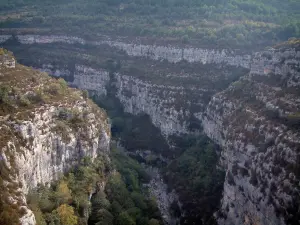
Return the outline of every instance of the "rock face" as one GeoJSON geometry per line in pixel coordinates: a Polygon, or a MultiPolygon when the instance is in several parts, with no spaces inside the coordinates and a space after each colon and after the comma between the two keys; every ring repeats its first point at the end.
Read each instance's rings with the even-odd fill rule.
{"type": "MultiPolygon", "coordinates": [[[[19,179],[24,185],[23,189],[25,193],[31,188],[36,187],[39,183],[44,184],[56,179],[64,172],[73,166],[84,156],[88,156],[94,159],[101,153],[108,154],[110,137],[108,124],[104,117],[98,121],[97,115],[91,113],[87,115],[88,119],[88,123],[85,131],[82,129],[86,136],[86,139],[80,137],[81,131],[77,133],[71,130],[67,130],[68,134],[61,134],[55,118],[58,110],[57,107],[50,106],[41,108],[38,112],[34,112],[34,118],[29,121],[23,121],[21,123],[14,126],[20,133],[25,140],[31,141],[30,147],[16,157],[19,173],[18,172],[19,179]],[[62,135],[68,135],[68,137],[62,137],[62,135]],[[58,133],[56,133],[56,128],[58,133]]],[[[79,102],[75,105],[72,108],[79,111],[90,110],[85,102],[79,102]]]]}
{"type": "MultiPolygon", "coordinates": [[[[126,52],[130,56],[146,57],[155,60],[166,60],[172,63],[176,63],[184,60],[191,63],[195,62],[199,62],[203,64],[224,64],[232,66],[237,66],[245,68],[249,68],[251,60],[251,54],[238,55],[236,52],[224,49],[220,50],[210,49],[204,49],[192,47],[183,47],[183,48],[167,45],[169,46],[142,44],[137,44],[137,39],[133,42],[128,41],[124,41],[120,38],[113,40],[111,38],[104,36],[100,36],[98,40],[94,41],[88,41],[78,37],[66,36],[59,36],[51,35],[53,36],[31,35],[17,35],[16,37],[21,44],[40,44],[63,43],[69,44],[94,45],[107,45],[126,52]]],[[[0,35],[0,44],[12,37],[8,35],[0,35]]]]}
{"type": "Polygon", "coordinates": [[[124,107],[124,111],[134,114],[145,113],[149,115],[154,125],[160,128],[162,133],[165,135],[174,134],[187,133],[187,124],[184,119],[190,116],[189,110],[191,103],[186,101],[186,105],[181,105],[176,108],[176,102],[181,100],[177,98],[179,92],[183,95],[188,95],[184,87],[177,86],[157,85],[137,79],[131,76],[116,74],[117,79],[116,86],[118,91],[117,96],[124,107]]]}
{"type": "MultiPolygon", "coordinates": [[[[25,214],[20,220],[21,224],[26,225],[35,225],[35,221],[33,213],[26,206],[26,200],[24,196],[31,189],[37,187],[38,184],[49,184],[79,162],[84,156],[88,156],[93,159],[100,154],[108,155],[110,140],[110,126],[106,113],[91,102],[86,100],[80,96],[80,91],[69,90],[58,99],[59,95],[52,96],[53,101],[48,100],[43,104],[35,104],[29,109],[24,109],[19,106],[10,115],[1,115],[1,121],[0,123],[1,135],[7,139],[1,141],[0,158],[1,168],[8,172],[6,186],[12,182],[21,184],[17,190],[18,194],[13,193],[10,197],[10,204],[17,204],[25,210],[25,214]]],[[[8,79],[7,75],[13,78],[22,72],[22,79],[14,78],[20,82],[25,81],[27,86],[16,84],[14,87],[22,90],[26,98],[32,96],[32,83],[29,82],[31,74],[35,74],[35,80],[46,79],[47,83],[43,82],[39,83],[40,87],[44,87],[45,93],[48,87],[52,87],[50,78],[44,78],[46,74],[41,74],[31,69],[19,65],[14,69],[2,71],[1,85],[3,85],[3,80],[8,79]]],[[[12,99],[10,104],[14,104],[12,99]]],[[[3,174],[1,175],[4,180],[3,174]]]]}
{"type": "MultiPolygon", "coordinates": [[[[200,72],[177,74],[164,71],[155,71],[155,73],[161,73],[162,78],[160,85],[146,77],[140,77],[128,71],[114,73],[114,80],[112,81],[117,91],[117,97],[123,105],[125,111],[136,115],[140,113],[145,113],[149,115],[154,125],[159,128],[165,136],[176,134],[181,134],[190,132],[191,119],[195,114],[203,112],[209,101],[210,96],[226,87],[230,80],[236,79],[237,75],[230,71],[231,67],[222,68],[215,70],[209,70],[205,67],[198,65],[200,72]],[[179,83],[181,79],[185,79],[185,83],[179,83]]],[[[55,76],[67,77],[68,78],[72,77],[70,84],[79,88],[91,91],[99,95],[106,95],[107,91],[107,85],[113,78],[109,76],[109,71],[99,68],[97,69],[83,65],[76,64],[73,72],[55,67],[49,64],[43,64],[39,69],[47,72],[55,76]]]]}
{"type": "MultiPolygon", "coordinates": [[[[189,133],[191,126],[191,122],[194,118],[194,114],[203,113],[212,95],[227,88],[230,83],[236,80],[249,70],[242,67],[243,62],[233,63],[238,57],[231,62],[226,64],[225,50],[220,52],[216,50],[204,50],[201,54],[202,59],[191,61],[188,64],[187,60],[178,59],[177,63],[168,58],[167,54],[159,53],[167,60],[162,61],[158,58],[153,58],[150,53],[138,58],[130,49],[135,48],[135,44],[125,44],[119,46],[129,46],[128,49],[123,49],[122,53],[108,56],[112,58],[116,58],[121,57],[121,69],[112,73],[115,77],[114,84],[117,90],[117,96],[123,105],[126,112],[134,114],[145,113],[149,115],[154,125],[160,128],[162,132],[165,136],[176,134],[189,133]],[[209,60],[207,55],[214,54],[209,57],[216,61],[209,60]],[[229,65],[239,65],[239,67],[229,65]]],[[[99,52],[105,56],[112,52],[116,52],[116,46],[110,41],[112,47],[107,47],[108,44],[99,44],[99,40],[93,48],[97,49],[94,53],[88,49],[82,49],[80,54],[69,63],[74,64],[70,68],[66,59],[62,60],[64,64],[56,63],[52,60],[58,56],[48,57],[41,56],[39,60],[27,63],[38,69],[49,73],[57,77],[62,77],[69,81],[72,86],[91,91],[97,95],[106,95],[107,91],[107,84],[111,81],[110,70],[105,64],[101,65],[102,58],[97,59],[99,52]],[[89,60],[96,58],[94,61],[89,60]]],[[[73,51],[71,44],[75,42],[88,45],[87,42],[77,38],[56,36],[18,36],[20,42],[27,45],[35,43],[39,43],[41,47],[51,44],[63,43],[74,54],[68,52],[68,56],[78,54],[77,44],[73,51]]],[[[57,48],[54,53],[60,53],[61,48],[57,48]]],[[[168,51],[168,47],[160,47],[168,51]]],[[[188,49],[183,49],[183,51],[191,51],[188,49]]],[[[157,46],[151,46],[154,50],[157,46]]]]}
{"type": "Polygon", "coordinates": [[[148,185],[147,186],[149,189],[151,195],[155,197],[159,208],[163,218],[165,224],[168,225],[175,225],[180,221],[172,215],[171,216],[170,210],[172,203],[176,202],[180,204],[178,197],[174,189],[172,192],[168,192],[168,188],[159,172],[160,171],[156,168],[146,168],[148,172],[151,176],[152,178],[148,185]]]}
{"type": "Polygon", "coordinates": [[[274,49],[256,54],[249,74],[233,84],[226,90],[214,96],[208,106],[206,111],[201,118],[205,133],[223,148],[221,161],[227,172],[222,202],[222,209],[218,217],[219,224],[299,224],[299,178],[300,120],[299,114],[300,108],[299,96],[300,86],[300,51],[299,47],[283,47],[279,49],[274,49]]]}
{"type": "MultiPolygon", "coordinates": [[[[68,54],[80,52],[79,58],[72,58],[74,65],[73,69],[54,64],[50,56],[43,61],[33,63],[35,67],[45,70],[56,76],[68,77],[71,84],[94,92],[99,95],[107,93],[107,83],[113,83],[118,98],[126,111],[133,114],[146,113],[165,136],[190,132],[193,119],[201,121],[205,133],[222,147],[221,164],[227,171],[221,210],[216,214],[219,224],[299,224],[299,182],[300,116],[300,104],[299,99],[300,79],[299,67],[300,57],[299,46],[286,46],[257,53],[252,56],[244,55],[239,56],[227,50],[209,50],[194,48],[182,48],[174,46],[162,46],[134,43],[102,37],[95,41],[88,41],[74,37],[50,36],[17,36],[21,43],[28,45],[33,44],[59,46],[68,45],[68,54]],[[113,72],[107,67],[97,65],[99,52],[106,57],[110,52],[118,52],[108,57],[121,59],[122,68],[113,72]],[[90,49],[86,49],[82,46],[95,48],[95,53],[90,49]]],[[[0,41],[9,39],[9,37],[1,37],[0,41]]]]}
{"type": "Polygon", "coordinates": [[[104,40],[96,43],[99,44],[107,44],[116,48],[124,51],[130,56],[141,56],[150,58],[154,60],[166,60],[170,62],[175,63],[185,60],[191,63],[195,62],[199,62],[203,64],[219,64],[224,63],[233,66],[240,66],[245,68],[249,68],[251,57],[250,55],[237,55],[232,51],[224,50],[213,50],[194,48],[181,48],[170,46],[144,45],[142,44],[126,43],[119,41],[104,40]]]}

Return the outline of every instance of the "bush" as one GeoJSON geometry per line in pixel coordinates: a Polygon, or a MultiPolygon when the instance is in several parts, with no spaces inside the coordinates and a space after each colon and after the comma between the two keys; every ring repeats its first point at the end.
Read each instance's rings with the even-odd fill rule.
{"type": "Polygon", "coordinates": [[[82,93],[82,95],[85,100],[89,98],[89,94],[87,90],[83,90],[82,93]]]}
{"type": "Polygon", "coordinates": [[[55,96],[59,94],[60,94],[60,92],[61,88],[59,84],[55,83],[51,84],[50,85],[47,89],[46,91],[48,91],[46,92],[52,95],[55,96]]]}
{"type": "Polygon", "coordinates": [[[64,93],[66,91],[68,86],[66,81],[64,79],[60,78],[58,80],[60,87],[60,88],[64,93]]]}
{"type": "Polygon", "coordinates": [[[45,103],[45,99],[46,99],[45,95],[41,89],[37,89],[36,91],[35,89],[35,92],[27,96],[27,97],[31,103],[45,103]]]}
{"type": "Polygon", "coordinates": [[[31,103],[27,97],[25,96],[21,96],[19,100],[19,104],[22,106],[29,106],[31,103]]]}
{"type": "Polygon", "coordinates": [[[0,86],[0,103],[7,103],[8,101],[8,96],[10,89],[8,86],[0,86]]]}

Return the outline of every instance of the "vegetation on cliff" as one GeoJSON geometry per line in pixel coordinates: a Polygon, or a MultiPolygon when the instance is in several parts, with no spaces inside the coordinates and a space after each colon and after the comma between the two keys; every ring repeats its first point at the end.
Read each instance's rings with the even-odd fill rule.
{"type": "MultiPolygon", "coordinates": [[[[204,135],[199,136],[185,138],[182,147],[184,151],[180,156],[170,162],[166,168],[164,168],[166,181],[169,187],[175,189],[179,195],[179,199],[185,212],[185,215],[181,217],[181,224],[215,224],[213,213],[217,211],[220,204],[220,199],[221,199],[225,174],[223,170],[217,166],[218,162],[218,147],[208,138],[204,135]]],[[[173,205],[173,209],[176,213],[176,205],[173,205]]]]}
{"type": "Polygon", "coordinates": [[[149,181],[148,175],[138,163],[124,154],[114,147],[111,156],[113,160],[111,164],[106,158],[100,157],[93,162],[87,157],[82,159],[80,164],[59,180],[53,183],[48,187],[41,185],[36,189],[31,191],[27,198],[29,207],[33,210],[39,225],[53,224],[58,225],[82,225],[86,224],[93,225],[157,225],[161,224],[160,214],[155,201],[149,194],[142,184],[149,181]]]}
{"type": "MultiPolygon", "coordinates": [[[[19,182],[19,166],[16,158],[20,159],[26,155],[26,152],[34,155],[38,153],[34,149],[34,142],[40,132],[44,135],[50,135],[49,131],[66,143],[70,143],[70,136],[78,135],[83,142],[91,142],[90,137],[86,136],[86,130],[89,123],[88,115],[94,114],[100,122],[94,124],[98,132],[102,131],[102,127],[106,133],[110,133],[105,112],[99,108],[90,100],[86,99],[82,91],[67,87],[67,83],[62,79],[58,79],[52,78],[46,74],[18,64],[17,63],[15,68],[8,68],[5,66],[0,66],[0,126],[1,133],[0,140],[0,225],[10,225],[19,224],[19,218],[27,212],[24,197],[23,189],[24,183],[19,182]],[[40,130],[35,134],[31,125],[28,130],[30,135],[25,137],[21,132],[20,126],[29,123],[38,123],[41,122],[40,130]],[[42,118],[35,120],[39,116],[43,117],[44,114],[51,111],[49,118],[51,124],[44,123],[47,119],[42,118]],[[81,104],[85,106],[84,110],[79,110],[81,104]]],[[[60,212],[61,216],[66,209],[69,212],[68,208],[63,207],[60,212]]],[[[43,145],[43,150],[48,148],[43,145]]],[[[54,201],[60,201],[59,197],[54,201]]],[[[13,57],[12,53],[8,54],[13,57]]],[[[6,51],[1,49],[5,53],[6,51]]]]}
{"type": "Polygon", "coordinates": [[[32,148],[33,139],[27,140],[15,129],[14,124],[33,120],[36,113],[41,114],[49,105],[57,109],[54,114],[54,123],[49,131],[59,135],[64,142],[70,143],[70,133],[77,133],[80,140],[88,141],[87,132],[85,128],[88,123],[86,107],[79,110],[73,106],[80,102],[85,102],[97,116],[98,121],[106,120],[106,115],[91,100],[87,99],[89,93],[66,87],[67,83],[62,79],[51,78],[46,74],[18,64],[13,68],[0,67],[0,117],[1,121],[0,158],[0,225],[12,225],[19,224],[19,218],[26,214],[26,206],[32,210],[39,225],[53,224],[58,225],[92,224],[141,225],[156,225],[161,224],[161,217],[155,202],[142,184],[149,181],[148,175],[138,163],[121,152],[114,147],[111,154],[112,164],[105,154],[100,156],[93,161],[88,157],[81,158],[76,166],[67,173],[59,175],[59,180],[40,185],[36,188],[31,189],[27,197],[27,204],[22,200],[22,183],[17,180],[18,168],[15,161],[15,155],[12,147],[7,147],[11,140],[19,152],[32,148]],[[9,166],[6,161],[9,161],[9,166]]]}

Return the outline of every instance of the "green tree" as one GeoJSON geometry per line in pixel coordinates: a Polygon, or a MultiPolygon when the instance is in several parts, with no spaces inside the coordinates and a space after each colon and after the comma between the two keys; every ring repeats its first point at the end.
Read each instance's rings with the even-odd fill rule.
{"type": "Polygon", "coordinates": [[[159,221],[153,218],[151,219],[150,220],[148,224],[149,225],[159,225],[160,224],[159,221]]]}
{"type": "Polygon", "coordinates": [[[106,225],[113,224],[113,216],[108,210],[104,209],[100,209],[100,211],[99,209],[96,215],[96,218],[98,222],[94,225],[106,225]]]}
{"type": "Polygon", "coordinates": [[[117,218],[116,223],[118,225],[134,225],[136,224],[134,220],[129,216],[127,212],[122,212],[122,214],[121,212],[117,218]]]}
{"type": "Polygon", "coordinates": [[[57,193],[58,201],[61,203],[67,203],[71,201],[72,199],[71,192],[68,186],[68,183],[66,181],[62,180],[59,184],[57,188],[57,193]]]}
{"type": "Polygon", "coordinates": [[[3,103],[8,101],[8,94],[10,89],[8,88],[10,87],[5,86],[1,86],[0,89],[0,103],[3,103]]]}
{"type": "Polygon", "coordinates": [[[64,204],[60,206],[59,207],[57,210],[60,220],[62,224],[63,225],[76,225],[78,220],[77,216],[75,215],[73,207],[69,206],[65,204],[64,204]]]}

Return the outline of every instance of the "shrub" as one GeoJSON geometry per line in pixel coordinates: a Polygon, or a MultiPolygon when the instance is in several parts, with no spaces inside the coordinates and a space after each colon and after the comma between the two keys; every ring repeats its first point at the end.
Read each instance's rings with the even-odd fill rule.
{"type": "Polygon", "coordinates": [[[8,96],[10,89],[8,86],[0,86],[0,103],[5,103],[3,102],[7,103],[8,101],[8,96]]]}
{"type": "Polygon", "coordinates": [[[82,92],[82,96],[85,100],[88,99],[89,95],[88,91],[87,90],[83,90],[82,92]]]}
{"type": "Polygon", "coordinates": [[[28,96],[29,101],[33,103],[44,103],[46,98],[45,99],[45,95],[41,89],[37,89],[36,91],[35,89],[35,92],[29,95],[28,96]]]}
{"type": "Polygon", "coordinates": [[[21,96],[19,100],[19,104],[22,106],[29,106],[31,103],[29,99],[25,96],[21,96]]]}
{"type": "Polygon", "coordinates": [[[62,120],[68,120],[68,119],[72,118],[72,112],[69,110],[65,108],[61,108],[58,113],[58,118],[62,120]]]}
{"type": "Polygon", "coordinates": [[[60,92],[60,88],[61,89],[60,85],[56,83],[51,84],[46,90],[47,92],[48,93],[55,96],[56,94],[57,96],[60,92]]]}
{"type": "Polygon", "coordinates": [[[62,91],[66,91],[68,86],[66,81],[64,79],[60,78],[58,80],[60,87],[62,91]]]}
{"type": "Polygon", "coordinates": [[[52,128],[52,132],[55,132],[60,135],[62,139],[65,143],[69,143],[71,140],[70,136],[69,135],[69,129],[68,127],[64,122],[60,121],[56,121],[56,123],[55,127],[52,128]]]}

